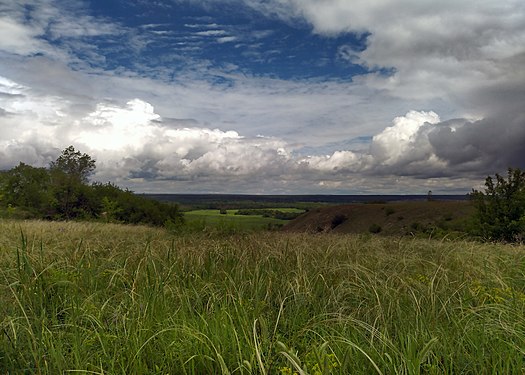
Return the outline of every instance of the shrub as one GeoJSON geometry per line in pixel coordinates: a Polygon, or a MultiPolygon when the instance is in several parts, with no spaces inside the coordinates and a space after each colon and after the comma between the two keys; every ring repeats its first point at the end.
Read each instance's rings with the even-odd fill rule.
{"type": "Polygon", "coordinates": [[[490,175],[486,178],[484,191],[473,190],[470,195],[473,200],[477,209],[475,219],[475,234],[479,235],[487,240],[501,240],[509,242],[520,241],[525,231],[525,173],[518,169],[508,168],[508,176],[506,179],[498,174],[493,179],[490,175]]]}

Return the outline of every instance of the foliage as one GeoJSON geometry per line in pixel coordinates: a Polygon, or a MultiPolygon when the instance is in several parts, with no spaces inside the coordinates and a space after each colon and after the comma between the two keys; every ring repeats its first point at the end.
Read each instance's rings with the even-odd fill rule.
{"type": "Polygon", "coordinates": [[[52,172],[60,172],[69,177],[70,180],[75,180],[80,183],[87,183],[89,175],[93,173],[96,167],[95,161],[88,155],[75,150],[74,146],[70,146],[63,150],[60,156],[55,161],[50,163],[50,168],[52,172]]]}
{"type": "Polygon", "coordinates": [[[57,374],[76,373],[111,374],[367,374],[520,374],[525,366],[525,318],[524,247],[468,242],[429,241],[416,238],[383,238],[379,236],[361,236],[264,233],[227,236],[194,233],[175,236],[161,228],[87,222],[1,221],[0,226],[0,301],[2,308],[0,351],[0,374],[57,374]]]}
{"type": "Polygon", "coordinates": [[[141,223],[162,226],[168,220],[178,224],[182,223],[182,216],[176,204],[158,202],[135,194],[128,190],[123,190],[111,183],[103,184],[98,183],[88,184],[88,177],[95,171],[95,161],[88,155],[75,150],[73,146],[69,146],[61,154],[48,168],[35,168],[22,163],[10,170],[2,173],[0,180],[0,204],[4,206],[9,215],[22,218],[65,219],[101,219],[107,222],[116,222],[137,224],[141,223]]]}
{"type": "Polygon", "coordinates": [[[491,240],[501,240],[511,242],[522,240],[525,233],[525,173],[519,169],[515,169],[509,168],[507,179],[496,173],[495,178],[488,176],[485,181],[485,191],[472,190],[471,197],[475,203],[477,209],[476,216],[476,233],[486,239],[491,240]]]}
{"type": "Polygon", "coordinates": [[[53,200],[50,183],[51,181],[49,173],[45,168],[37,168],[21,163],[19,165],[4,173],[0,190],[4,193],[2,194],[4,204],[14,207],[24,207],[29,209],[36,214],[44,214],[52,207],[53,200]]]}
{"type": "Polygon", "coordinates": [[[385,210],[385,215],[388,216],[389,216],[395,213],[396,212],[394,208],[390,207],[386,207],[385,210]]]}

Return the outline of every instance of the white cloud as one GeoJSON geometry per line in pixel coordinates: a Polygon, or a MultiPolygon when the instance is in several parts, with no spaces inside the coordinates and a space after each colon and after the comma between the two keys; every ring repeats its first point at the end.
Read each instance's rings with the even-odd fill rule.
{"type": "Polygon", "coordinates": [[[227,36],[225,37],[221,37],[217,39],[217,42],[220,43],[224,43],[233,42],[238,40],[238,38],[233,36],[227,36]]]}
{"type": "MultiPolygon", "coordinates": [[[[337,57],[374,70],[349,82],[289,81],[240,75],[235,68],[213,69],[207,61],[194,61],[172,81],[173,69],[136,64],[137,72],[122,67],[109,72],[88,65],[104,65],[104,55],[95,46],[89,47],[89,38],[113,36],[121,48],[140,52],[151,40],[108,20],[93,17],[75,2],[64,8],[52,0],[5,1],[0,6],[0,69],[5,78],[0,77],[0,167],[7,168],[21,161],[44,166],[63,148],[73,143],[95,155],[99,163],[98,177],[167,191],[171,180],[187,189],[198,181],[201,190],[226,190],[233,184],[240,189],[268,188],[286,192],[322,185],[334,189],[389,190],[394,185],[407,190],[414,182],[411,176],[434,179],[417,181],[418,185],[468,186],[470,180],[510,165],[524,166],[525,121],[522,107],[525,100],[525,3],[519,0],[477,2],[472,0],[439,2],[408,0],[387,1],[305,0],[241,1],[264,14],[294,23],[308,21],[315,32],[329,37],[352,31],[368,35],[366,50],[341,45],[337,57]],[[370,148],[344,149],[346,141],[371,136],[370,148]],[[223,85],[206,82],[207,77],[221,77],[229,82],[223,85]],[[46,42],[45,38],[62,42],[60,47],[46,42]],[[148,71],[149,79],[137,71],[148,71]],[[78,59],[77,50],[86,56],[78,59]]],[[[266,37],[272,33],[267,30],[244,35],[211,22],[186,26],[218,43],[266,37]]],[[[142,29],[157,32],[160,25],[145,25],[142,29]]],[[[220,6],[222,1],[205,0],[220,6]]]]}
{"type": "MultiPolygon", "coordinates": [[[[414,151],[426,148],[426,144],[422,140],[420,136],[421,129],[428,124],[436,124],[440,122],[439,116],[433,112],[424,112],[410,111],[404,116],[396,117],[393,121],[393,126],[387,128],[380,133],[374,136],[372,142],[370,149],[375,161],[385,165],[394,165],[402,160],[409,158],[414,158],[414,151]]],[[[416,158],[421,160],[421,157],[416,158]]]]}
{"type": "Polygon", "coordinates": [[[81,64],[86,63],[75,54],[80,51],[94,60],[104,61],[104,57],[98,54],[97,47],[84,41],[94,37],[123,35],[127,31],[118,24],[89,15],[86,8],[82,7],[82,2],[58,2],[51,0],[26,0],[22,1],[10,0],[5,0],[0,6],[0,52],[25,56],[43,55],[54,60],[70,63],[81,64]],[[60,46],[51,43],[60,39],[60,46]]]}
{"type": "Polygon", "coordinates": [[[13,95],[20,94],[24,91],[25,87],[5,77],[0,76],[0,93],[2,94],[6,94],[13,95]]]}
{"type": "MultiPolygon", "coordinates": [[[[439,98],[461,105],[461,95],[471,96],[473,92],[484,88],[488,85],[510,84],[518,77],[523,83],[523,55],[525,51],[525,2],[518,0],[480,2],[475,0],[438,2],[415,0],[380,1],[358,1],[334,0],[330,1],[310,0],[276,0],[272,2],[283,18],[302,16],[313,25],[314,31],[321,34],[334,35],[345,32],[369,33],[366,50],[350,53],[344,49],[340,52],[353,62],[358,62],[372,68],[394,68],[393,76],[387,78],[375,75],[364,77],[362,82],[367,86],[389,91],[391,95],[406,98],[439,98]]],[[[248,0],[248,4],[262,11],[269,7],[256,0],[248,0]]],[[[487,114],[483,107],[468,109],[482,115],[487,114]]]]}
{"type": "Polygon", "coordinates": [[[361,162],[359,154],[349,151],[335,151],[332,155],[320,156],[310,156],[301,160],[300,163],[312,169],[327,172],[350,171],[355,172],[361,162]]]}
{"type": "Polygon", "coordinates": [[[121,150],[124,148],[131,148],[136,149],[141,148],[144,141],[155,136],[153,126],[149,125],[151,121],[159,119],[159,115],[154,113],[153,107],[149,104],[138,99],[135,99],[128,102],[125,108],[121,108],[113,105],[102,104],[98,104],[96,110],[78,122],[79,130],[78,136],[72,142],[88,145],[91,149],[103,151],[106,150],[121,150]]]}
{"type": "Polygon", "coordinates": [[[40,52],[42,49],[41,43],[35,38],[40,35],[41,35],[42,31],[30,26],[24,25],[6,17],[0,17],[0,30],[3,30],[0,34],[0,50],[22,55],[25,55],[40,52]]]}
{"type": "Polygon", "coordinates": [[[202,31],[196,32],[193,34],[200,36],[221,36],[227,34],[226,31],[222,30],[205,30],[207,31],[202,31]]]}

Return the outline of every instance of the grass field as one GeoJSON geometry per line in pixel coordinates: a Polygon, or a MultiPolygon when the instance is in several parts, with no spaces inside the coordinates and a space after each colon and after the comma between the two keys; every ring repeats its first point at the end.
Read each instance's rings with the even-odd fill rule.
{"type": "MultiPolygon", "coordinates": [[[[289,221],[266,217],[261,216],[263,215],[236,215],[237,209],[225,210],[227,214],[221,214],[219,209],[207,209],[205,210],[196,210],[188,211],[184,213],[185,218],[189,225],[194,227],[199,226],[203,228],[207,227],[218,228],[222,230],[229,229],[232,231],[241,230],[239,231],[252,230],[256,230],[267,229],[272,226],[277,227],[285,224],[289,221]]],[[[290,212],[295,213],[304,211],[296,208],[274,208],[282,212],[290,212]]]]}
{"type": "Polygon", "coordinates": [[[207,233],[175,235],[161,229],[92,223],[20,222],[0,220],[0,304],[1,308],[0,373],[81,374],[450,374],[521,374],[525,367],[525,248],[517,246],[425,240],[367,235],[314,235],[272,232],[226,236],[207,233]]]}

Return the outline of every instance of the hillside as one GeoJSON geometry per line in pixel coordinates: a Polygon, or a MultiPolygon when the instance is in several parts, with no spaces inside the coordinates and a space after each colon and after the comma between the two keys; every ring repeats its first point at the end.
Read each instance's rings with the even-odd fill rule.
{"type": "Polygon", "coordinates": [[[319,232],[352,233],[377,232],[387,235],[404,235],[413,232],[431,231],[434,227],[449,228],[454,228],[461,224],[473,211],[473,207],[469,201],[406,201],[404,202],[376,203],[372,204],[352,204],[313,209],[302,215],[285,226],[283,230],[290,232],[319,232]]]}

